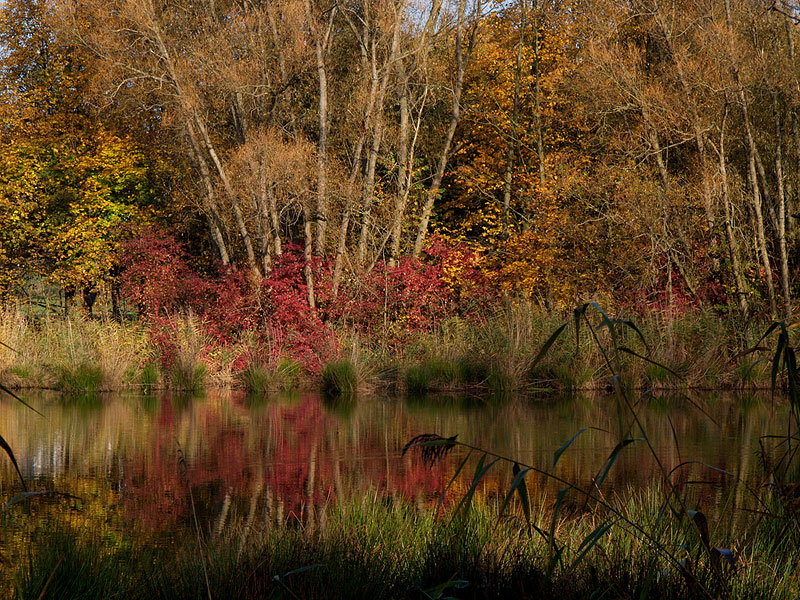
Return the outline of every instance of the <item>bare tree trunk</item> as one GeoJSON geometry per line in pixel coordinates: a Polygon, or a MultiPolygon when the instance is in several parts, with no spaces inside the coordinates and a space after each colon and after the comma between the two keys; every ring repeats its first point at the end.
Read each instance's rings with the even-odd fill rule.
{"type": "Polygon", "coordinates": [[[319,92],[318,112],[319,134],[317,156],[317,190],[316,213],[316,250],[318,255],[322,256],[325,252],[327,221],[327,149],[329,129],[328,104],[328,76],[325,60],[333,28],[336,7],[331,7],[325,31],[321,31],[319,25],[314,18],[310,0],[304,0],[307,18],[311,25],[314,43],[319,92]]]}
{"type": "MultiPolygon", "coordinates": [[[[748,163],[747,176],[750,184],[755,215],[759,254],[764,269],[769,299],[771,317],[775,320],[777,313],[774,287],[767,248],[762,208],[762,198],[759,188],[758,176],[756,166],[756,149],[750,125],[746,96],[740,78],[737,64],[734,59],[732,63],[732,73],[737,90],[738,100],[742,114],[748,163]]],[[[730,0],[725,0],[724,4],[726,15],[726,23],[731,29],[730,0]]],[[[730,53],[731,57],[736,56],[732,49],[730,53]]],[[[729,44],[734,43],[729,37],[729,44]]]]}
{"type": "Polygon", "coordinates": [[[310,309],[316,309],[314,282],[312,263],[313,258],[312,235],[312,221],[310,211],[305,202],[303,205],[304,227],[304,258],[305,262],[304,269],[304,273],[307,289],[307,299],[310,309]]]}
{"type": "Polygon", "coordinates": [[[187,131],[194,153],[206,190],[206,195],[203,204],[207,214],[207,218],[212,240],[216,248],[222,263],[226,266],[230,265],[230,258],[221,229],[219,228],[220,218],[216,206],[216,198],[213,183],[208,165],[202,153],[193,128],[191,122],[187,122],[187,131]]]}
{"type": "Polygon", "coordinates": [[[509,237],[512,179],[517,141],[517,126],[519,110],[519,101],[521,81],[522,56],[524,44],[525,31],[527,24],[526,0],[520,0],[520,28],[517,52],[514,91],[511,124],[511,136],[508,143],[506,169],[504,178],[503,197],[503,227],[502,232],[504,239],[509,237]]]}
{"type": "Polygon", "coordinates": [[[427,71],[428,41],[432,34],[432,28],[441,10],[442,0],[433,0],[423,33],[420,37],[414,55],[424,73],[424,84],[422,92],[419,96],[419,109],[417,118],[414,128],[414,134],[409,146],[407,146],[410,111],[410,99],[409,72],[406,68],[402,56],[400,60],[402,82],[401,95],[400,149],[399,153],[401,165],[398,174],[398,193],[395,204],[393,221],[389,231],[390,248],[388,265],[395,268],[398,264],[403,222],[414,174],[415,149],[421,123],[422,115],[426,103],[429,90],[427,71]]]}
{"type": "Polygon", "coordinates": [[[791,318],[792,310],[791,302],[788,260],[786,241],[785,220],[786,212],[782,160],[782,150],[783,128],[777,92],[773,92],[773,107],[775,126],[775,174],[777,182],[777,232],[779,251],[779,257],[781,265],[781,276],[784,305],[784,316],[787,320],[791,318]]]}
{"type": "Polygon", "coordinates": [[[297,140],[297,130],[296,121],[297,121],[294,104],[291,100],[290,94],[288,88],[288,81],[285,56],[280,42],[280,38],[272,4],[267,2],[266,9],[272,41],[277,51],[279,71],[281,79],[281,85],[288,90],[283,96],[288,96],[287,107],[290,119],[290,129],[296,142],[297,140]]]}
{"type": "MultiPolygon", "coordinates": [[[[384,129],[383,112],[387,88],[390,77],[399,47],[402,18],[405,11],[405,0],[395,6],[394,22],[391,47],[388,58],[383,66],[383,71],[380,81],[374,114],[373,135],[373,141],[368,161],[363,191],[362,212],[362,224],[357,251],[357,263],[362,267],[366,257],[368,237],[371,229],[371,210],[374,198],[375,186],[375,171],[384,129]]],[[[373,79],[377,78],[378,72],[375,51],[375,46],[373,43],[372,54],[373,79]]]]}
{"type": "Polygon", "coordinates": [[[422,252],[433,207],[436,200],[438,198],[452,143],[461,113],[460,101],[463,89],[464,77],[467,63],[475,42],[479,23],[477,13],[469,35],[466,52],[463,47],[463,40],[464,36],[466,0],[459,0],[455,44],[455,54],[456,74],[453,91],[451,119],[445,137],[434,178],[428,190],[417,232],[413,255],[417,259],[422,252]]]}
{"type": "Polygon", "coordinates": [[[395,200],[392,223],[389,229],[390,248],[388,262],[389,267],[394,268],[398,262],[396,254],[399,250],[399,239],[402,226],[402,221],[410,185],[409,173],[413,173],[413,165],[409,164],[409,157],[410,153],[409,142],[410,109],[409,104],[409,85],[408,76],[401,59],[400,66],[401,75],[400,90],[400,115],[398,135],[398,152],[397,193],[395,200]],[[395,249],[395,240],[397,240],[397,246],[395,249]]]}
{"type": "Polygon", "coordinates": [[[704,206],[709,233],[713,231],[715,219],[712,192],[712,183],[710,178],[703,131],[695,97],[690,86],[678,52],[674,45],[672,32],[661,13],[657,11],[657,17],[663,36],[667,40],[687,105],[683,108],[688,108],[692,117],[691,124],[700,161],[704,206]]]}
{"type": "Polygon", "coordinates": [[[545,171],[544,152],[542,128],[541,94],[540,77],[540,58],[538,9],[534,3],[534,24],[533,28],[534,36],[534,60],[535,82],[534,107],[536,122],[536,135],[539,178],[540,184],[544,184],[545,178],[545,171]]]}
{"type": "Polygon", "coordinates": [[[743,91],[740,87],[739,96],[744,122],[745,136],[748,158],[748,169],[747,174],[751,190],[756,224],[758,247],[767,286],[770,306],[770,313],[773,320],[777,315],[776,300],[769,257],[767,249],[763,215],[762,210],[762,199],[759,188],[755,157],[754,142],[750,128],[746,105],[746,99],[743,91]]]}
{"type": "Polygon", "coordinates": [[[236,223],[244,244],[248,259],[248,263],[254,275],[260,278],[261,274],[257,264],[251,238],[243,217],[238,200],[225,170],[217,154],[203,122],[199,115],[195,113],[194,117],[205,143],[208,153],[216,167],[233,210],[236,223]]]}
{"type": "Polygon", "coordinates": [[[407,206],[414,174],[413,165],[414,165],[416,145],[421,124],[422,114],[427,101],[428,87],[427,79],[420,102],[417,118],[414,125],[414,134],[409,147],[405,152],[406,156],[405,160],[406,166],[403,170],[403,179],[399,181],[399,190],[395,205],[393,222],[389,232],[390,240],[389,266],[394,268],[398,265],[403,220],[407,206]]]}
{"type": "Polygon", "coordinates": [[[727,106],[726,106],[720,131],[719,150],[719,166],[725,221],[725,231],[735,288],[737,303],[743,317],[747,316],[748,308],[737,248],[732,225],[732,212],[727,174],[724,143],[725,133],[725,126],[727,115],[727,106]]]}
{"type": "Polygon", "coordinates": [[[271,222],[274,235],[273,239],[275,255],[279,257],[282,253],[282,246],[280,236],[280,219],[277,207],[277,203],[272,185],[269,185],[267,189],[267,193],[269,212],[271,222]]]}
{"type": "MultiPolygon", "coordinates": [[[[364,21],[361,34],[358,29],[345,13],[348,23],[356,37],[360,41],[359,45],[361,57],[362,69],[371,73],[369,94],[362,122],[362,129],[355,150],[349,178],[348,190],[352,190],[361,168],[361,156],[368,136],[369,126],[376,105],[379,88],[379,79],[370,67],[371,60],[367,52],[367,43],[371,36],[368,21],[364,21]]],[[[349,193],[342,214],[334,265],[334,270],[332,280],[332,297],[337,299],[344,265],[344,260],[353,206],[353,199],[349,193]]],[[[370,48],[374,51],[374,43],[370,42],[370,48]]]]}
{"type": "Polygon", "coordinates": [[[261,252],[263,272],[265,275],[272,270],[272,259],[271,252],[272,232],[269,211],[269,203],[268,184],[263,165],[259,165],[259,197],[260,219],[262,234],[260,253],[261,252]]]}

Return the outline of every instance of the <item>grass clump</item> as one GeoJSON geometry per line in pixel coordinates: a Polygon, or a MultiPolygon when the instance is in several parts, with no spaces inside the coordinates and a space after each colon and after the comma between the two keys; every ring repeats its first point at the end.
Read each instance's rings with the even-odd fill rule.
{"type": "Polygon", "coordinates": [[[405,385],[409,393],[420,394],[435,390],[441,390],[451,388],[464,380],[459,363],[433,359],[407,367],[404,374],[405,385]]]}
{"type": "Polygon", "coordinates": [[[272,391],[279,391],[286,392],[295,390],[299,388],[302,371],[302,366],[297,362],[288,358],[283,358],[273,367],[257,362],[252,363],[241,373],[241,381],[249,394],[263,395],[272,391]]]}
{"type": "Polygon", "coordinates": [[[58,367],[58,380],[56,386],[58,390],[70,396],[79,395],[83,395],[92,396],[99,392],[102,386],[104,378],[103,372],[99,366],[82,363],[72,367],[62,365],[58,367]]]}
{"type": "Polygon", "coordinates": [[[162,361],[167,364],[170,378],[170,384],[173,389],[189,392],[198,392],[204,390],[208,368],[203,359],[208,341],[203,329],[201,321],[192,313],[187,313],[170,321],[167,330],[169,338],[162,348],[162,361]]]}
{"type": "Polygon", "coordinates": [[[322,374],[323,389],[325,393],[335,396],[353,395],[358,389],[359,380],[357,370],[353,362],[348,359],[341,359],[328,363],[324,368],[322,374]]]}
{"type": "Polygon", "coordinates": [[[29,547],[29,559],[14,568],[17,600],[124,597],[130,600],[149,598],[308,598],[383,599],[440,597],[446,595],[463,599],[523,597],[519,590],[527,590],[538,598],[565,600],[606,597],[621,598],[671,598],[678,600],[701,597],[794,599],[800,592],[800,580],[796,571],[796,535],[776,536],[764,521],[746,532],[731,520],[716,519],[710,522],[712,544],[737,540],[734,571],[726,560],[714,568],[693,525],[661,512],[665,490],[655,487],[614,497],[615,510],[647,532],[648,542],[635,530],[616,520],[601,538],[592,537],[609,516],[604,509],[590,504],[581,511],[556,516],[544,498],[537,498],[530,514],[531,526],[548,535],[531,535],[526,520],[514,504],[501,516],[496,504],[476,499],[467,513],[454,507],[437,516],[436,511],[397,497],[372,492],[323,509],[315,526],[300,526],[291,519],[287,523],[272,516],[258,526],[240,519],[222,534],[208,539],[200,552],[191,531],[176,537],[168,546],[149,545],[145,537],[120,543],[113,538],[96,536],[89,527],[40,532],[29,547]],[[679,560],[691,556],[691,586],[688,582],[679,560]],[[597,540],[587,550],[586,540],[597,540]]]}

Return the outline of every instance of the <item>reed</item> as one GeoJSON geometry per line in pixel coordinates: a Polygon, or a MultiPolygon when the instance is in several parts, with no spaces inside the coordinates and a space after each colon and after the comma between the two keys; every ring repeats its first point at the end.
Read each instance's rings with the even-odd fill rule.
{"type": "Polygon", "coordinates": [[[188,392],[198,392],[204,389],[208,372],[208,366],[203,360],[204,353],[209,341],[203,329],[202,323],[198,317],[191,313],[172,317],[168,330],[172,337],[170,341],[170,362],[169,369],[170,387],[177,390],[188,392]]]}

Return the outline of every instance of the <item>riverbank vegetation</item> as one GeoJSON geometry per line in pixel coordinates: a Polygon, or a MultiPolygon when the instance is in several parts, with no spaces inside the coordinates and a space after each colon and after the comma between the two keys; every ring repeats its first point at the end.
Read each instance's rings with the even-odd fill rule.
{"type": "MultiPolygon", "coordinates": [[[[560,392],[606,389],[609,377],[602,352],[588,335],[581,335],[576,343],[573,323],[538,361],[540,350],[552,333],[567,321],[567,315],[546,310],[530,302],[507,302],[499,309],[466,316],[441,314],[437,326],[404,333],[392,340],[392,322],[371,337],[349,327],[318,324],[305,340],[276,328],[232,330],[220,337],[210,316],[181,311],[153,320],[114,321],[109,315],[91,318],[77,312],[66,318],[59,314],[37,314],[28,307],[10,305],[0,312],[0,334],[6,346],[0,346],[0,383],[12,389],[41,388],[88,394],[123,389],[169,389],[195,391],[205,388],[232,387],[258,393],[306,388],[326,389],[334,393],[363,393],[378,390],[415,393],[475,390],[499,393],[523,391],[560,392]]],[[[631,355],[623,359],[628,384],[640,389],[737,389],[766,388],[771,385],[771,371],[761,356],[743,354],[747,343],[754,344],[766,325],[756,320],[743,328],[736,318],[726,319],[711,311],[688,314],[666,326],[661,314],[637,323],[647,345],[633,331],[625,332],[624,343],[654,362],[648,362],[631,355]]]]}

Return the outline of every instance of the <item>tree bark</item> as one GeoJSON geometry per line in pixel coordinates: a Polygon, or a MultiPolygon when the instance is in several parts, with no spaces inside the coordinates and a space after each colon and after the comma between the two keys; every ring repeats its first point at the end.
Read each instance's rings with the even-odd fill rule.
{"type": "Polygon", "coordinates": [[[520,0],[520,28],[517,51],[513,103],[511,122],[511,135],[508,143],[506,168],[504,177],[503,198],[503,217],[502,236],[507,239],[510,233],[510,222],[511,200],[512,180],[517,142],[517,128],[519,109],[519,101],[521,82],[521,73],[525,31],[527,24],[526,0],[520,0]]]}
{"type": "Polygon", "coordinates": [[[786,214],[784,181],[783,177],[782,154],[783,127],[777,92],[773,92],[773,109],[775,125],[775,173],[777,184],[777,237],[781,267],[781,277],[784,306],[784,318],[788,320],[792,314],[788,260],[786,240],[786,225],[785,220],[786,214]]]}
{"type": "Polygon", "coordinates": [[[327,152],[329,129],[328,102],[328,75],[325,60],[332,31],[336,7],[331,7],[325,31],[321,31],[319,24],[315,20],[312,10],[310,0],[304,0],[304,4],[308,21],[311,26],[314,44],[319,93],[318,108],[318,124],[319,134],[317,154],[317,183],[316,206],[316,250],[318,255],[322,256],[325,252],[327,229],[327,152]]]}
{"type": "MultiPolygon", "coordinates": [[[[762,197],[760,193],[756,163],[756,148],[750,125],[747,101],[735,58],[731,62],[733,76],[744,127],[745,146],[747,151],[747,175],[750,185],[755,216],[758,245],[758,249],[765,275],[769,299],[771,316],[774,320],[777,315],[776,301],[771,269],[767,248],[762,207],[762,197]]],[[[727,26],[731,29],[730,0],[724,0],[727,26]]],[[[728,35],[729,44],[733,43],[732,36],[728,35]]],[[[736,53],[731,50],[729,56],[734,57],[736,53]]]]}
{"type": "Polygon", "coordinates": [[[466,67],[475,42],[478,26],[477,16],[475,21],[472,25],[467,45],[466,52],[463,46],[465,27],[465,18],[466,0],[459,0],[455,44],[455,56],[456,74],[452,98],[452,109],[450,122],[443,143],[436,171],[432,183],[428,190],[417,232],[413,253],[414,258],[419,258],[423,248],[433,207],[439,194],[451,147],[460,118],[461,112],[460,104],[466,67]]]}
{"type": "MultiPolygon", "coordinates": [[[[401,0],[395,7],[394,21],[391,46],[389,54],[383,66],[374,113],[373,132],[373,141],[368,159],[362,199],[362,224],[357,251],[357,262],[359,266],[363,266],[366,256],[368,239],[371,228],[371,210],[374,199],[375,185],[375,172],[384,130],[383,110],[389,80],[399,47],[401,26],[406,4],[405,0],[401,0]]],[[[372,58],[373,79],[377,78],[378,72],[375,51],[375,46],[373,43],[372,58]]]]}
{"type": "Polygon", "coordinates": [[[242,214],[238,199],[220,159],[217,154],[201,116],[195,112],[194,117],[195,122],[205,143],[206,149],[216,167],[217,171],[232,207],[237,227],[244,244],[250,268],[253,273],[257,278],[261,278],[261,273],[258,267],[251,238],[242,214]]]}
{"type": "Polygon", "coordinates": [[[743,318],[747,318],[748,310],[746,295],[733,228],[732,221],[732,212],[727,173],[724,142],[725,134],[725,126],[728,110],[726,105],[720,131],[719,150],[719,167],[725,222],[725,231],[731,267],[735,288],[736,300],[743,318]]]}
{"type": "Polygon", "coordinates": [[[230,265],[230,257],[225,243],[223,234],[219,227],[220,218],[216,206],[216,198],[213,183],[208,165],[203,155],[191,122],[187,121],[186,127],[188,136],[194,153],[206,191],[203,204],[205,210],[207,214],[207,219],[212,240],[218,253],[221,262],[226,266],[230,265]]]}

